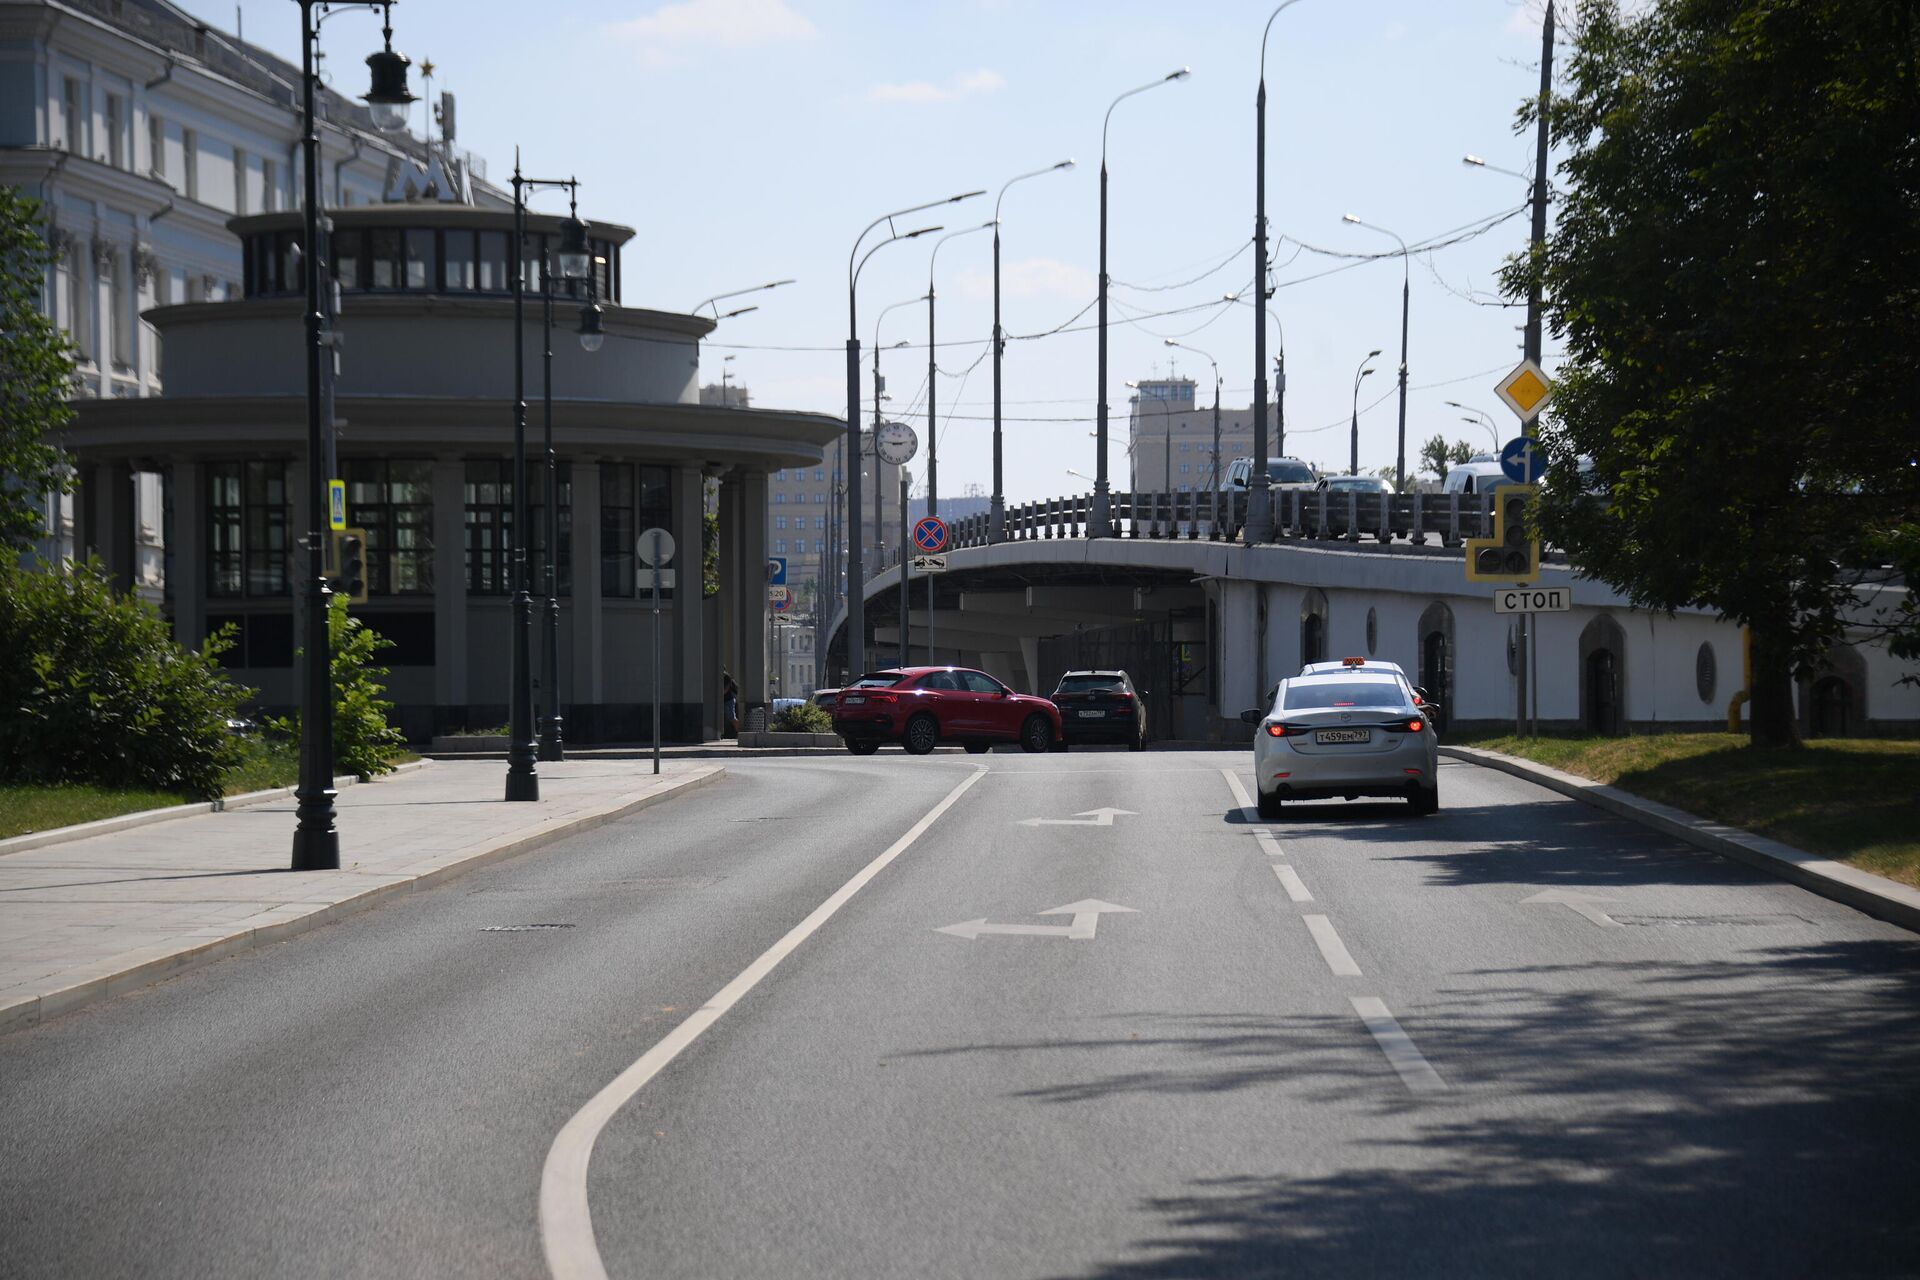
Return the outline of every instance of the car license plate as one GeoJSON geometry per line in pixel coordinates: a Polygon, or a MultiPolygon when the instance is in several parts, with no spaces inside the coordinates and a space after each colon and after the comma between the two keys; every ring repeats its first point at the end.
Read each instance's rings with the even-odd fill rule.
{"type": "Polygon", "coordinates": [[[1316,731],[1314,740],[1319,744],[1340,744],[1365,743],[1370,741],[1370,729],[1331,729],[1316,731]]]}
{"type": "Polygon", "coordinates": [[[843,704],[850,705],[864,704],[866,700],[864,696],[858,695],[850,695],[841,700],[843,704]]]}
{"type": "Polygon", "coordinates": [[[1106,713],[1102,710],[1080,710],[1075,713],[1080,718],[1100,718],[1104,717],[1106,713]]]}

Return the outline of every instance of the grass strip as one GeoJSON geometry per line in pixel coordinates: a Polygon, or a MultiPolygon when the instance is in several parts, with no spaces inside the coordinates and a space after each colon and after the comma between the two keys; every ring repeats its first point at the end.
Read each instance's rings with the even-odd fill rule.
{"type": "Polygon", "coordinates": [[[1894,879],[1920,888],[1920,741],[1901,739],[1816,739],[1794,749],[1755,749],[1744,734],[1678,733],[1609,737],[1570,735],[1523,739],[1496,733],[1449,735],[1448,744],[1469,745],[1531,760],[1894,879]]]}

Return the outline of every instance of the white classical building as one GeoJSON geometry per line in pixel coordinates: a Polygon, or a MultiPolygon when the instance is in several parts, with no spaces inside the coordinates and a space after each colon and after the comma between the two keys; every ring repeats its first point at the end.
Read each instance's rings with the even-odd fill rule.
{"type": "MultiPolygon", "coordinates": [[[[162,394],[167,374],[154,327],[140,317],[151,307],[232,300],[243,295],[243,249],[227,224],[233,216],[297,209],[300,201],[298,67],[207,25],[165,0],[0,0],[0,180],[43,202],[56,261],[44,296],[79,356],[76,397],[116,401],[162,394]]],[[[436,143],[378,133],[363,105],[330,90],[320,95],[322,198],[328,206],[353,206],[411,194],[500,207],[506,199],[484,182],[481,162],[436,143]]],[[[136,466],[125,478],[137,493],[128,507],[136,556],[130,584],[157,602],[164,570],[163,501],[159,474],[136,466]]],[[[47,559],[75,554],[75,507],[72,496],[48,498],[48,535],[39,549],[47,559]]],[[[328,28],[342,64],[355,67],[378,33],[365,23],[328,28]]],[[[288,5],[285,21],[297,26],[296,10],[288,5]]]]}

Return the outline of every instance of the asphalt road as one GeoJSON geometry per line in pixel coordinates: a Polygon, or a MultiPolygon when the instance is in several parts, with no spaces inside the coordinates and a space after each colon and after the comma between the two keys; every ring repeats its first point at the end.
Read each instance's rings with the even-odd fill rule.
{"type": "Polygon", "coordinates": [[[1397,804],[1303,804],[1272,825],[1240,806],[1226,773],[1250,785],[1246,752],[769,760],[732,765],[724,783],[342,922],[0,1039],[0,1276],[546,1276],[548,1255],[601,1257],[612,1276],[1807,1276],[1920,1276],[1920,938],[1500,774],[1445,762],[1441,815],[1414,820],[1397,804]],[[595,1142],[585,1185],[590,1235],[541,1214],[543,1169],[583,1124],[595,1142]],[[598,1126],[574,1117],[639,1061],[644,1079],[598,1126]],[[725,1013],[695,1013],[726,988],[725,1013]]]}

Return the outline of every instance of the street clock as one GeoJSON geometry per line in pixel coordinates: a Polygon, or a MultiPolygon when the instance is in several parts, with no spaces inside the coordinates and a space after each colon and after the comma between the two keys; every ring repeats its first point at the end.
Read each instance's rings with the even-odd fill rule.
{"type": "Polygon", "coordinates": [[[876,447],[879,459],[887,465],[901,466],[912,460],[916,456],[918,445],[917,434],[908,424],[901,422],[884,422],[877,428],[876,447]]]}

